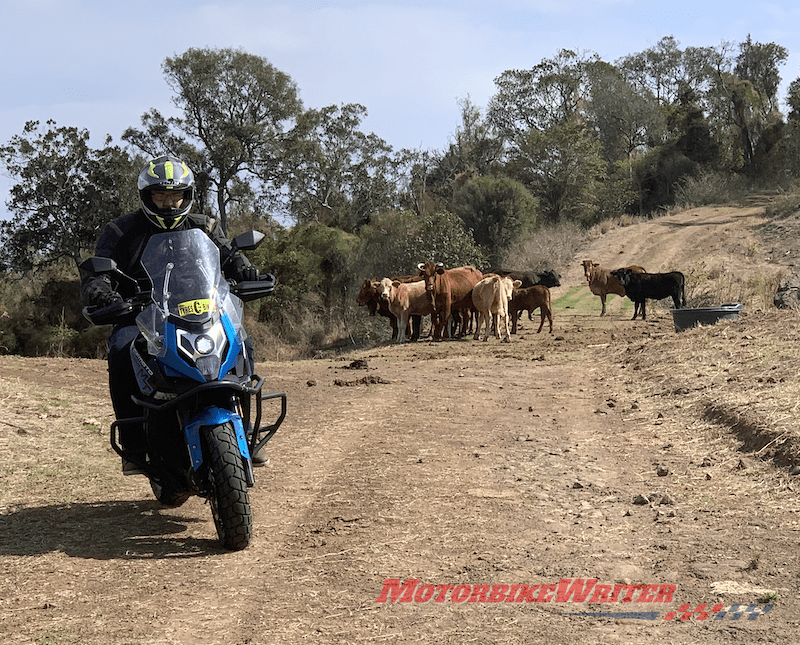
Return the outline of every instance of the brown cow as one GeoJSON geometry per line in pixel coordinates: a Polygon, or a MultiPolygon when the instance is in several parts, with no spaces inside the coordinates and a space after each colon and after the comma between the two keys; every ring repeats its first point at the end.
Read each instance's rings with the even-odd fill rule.
{"type": "Polygon", "coordinates": [[[473,266],[465,266],[446,270],[442,263],[427,262],[418,264],[419,275],[423,277],[430,302],[433,310],[432,321],[434,328],[434,340],[440,340],[444,337],[449,338],[448,323],[454,303],[465,297],[474,286],[483,278],[483,274],[473,266]]]}
{"type": "Polygon", "coordinates": [[[385,277],[379,284],[380,298],[385,301],[389,309],[398,320],[399,332],[397,338],[397,343],[405,342],[408,322],[411,316],[433,315],[433,310],[423,281],[418,281],[405,283],[385,277]]]}
{"type": "Polygon", "coordinates": [[[478,312],[478,320],[473,340],[479,340],[481,325],[485,323],[485,330],[484,341],[487,341],[490,331],[490,324],[494,324],[496,338],[500,339],[502,333],[502,342],[510,342],[508,311],[508,304],[512,296],[513,290],[520,287],[522,281],[500,276],[493,273],[480,280],[472,290],[472,297],[474,305],[478,312]]]}
{"type": "Polygon", "coordinates": [[[464,297],[452,304],[451,311],[452,316],[451,329],[451,337],[455,338],[459,338],[473,331],[477,316],[477,311],[472,300],[472,289],[464,297]]]}
{"type": "MultiPolygon", "coordinates": [[[[588,282],[591,293],[600,296],[602,305],[601,316],[606,315],[606,295],[613,294],[623,296],[625,295],[625,289],[616,277],[611,272],[611,270],[606,269],[591,260],[583,260],[582,263],[584,270],[585,276],[588,282]]],[[[635,273],[646,273],[645,269],[636,265],[631,265],[628,269],[635,273]]]]}
{"type": "Polygon", "coordinates": [[[539,308],[541,317],[540,325],[536,333],[541,333],[546,317],[549,321],[549,332],[552,333],[553,329],[553,321],[550,292],[548,288],[542,285],[536,285],[525,288],[514,289],[508,308],[512,326],[511,334],[517,334],[517,324],[520,312],[524,310],[528,311],[528,319],[532,321],[532,312],[539,308]]]}

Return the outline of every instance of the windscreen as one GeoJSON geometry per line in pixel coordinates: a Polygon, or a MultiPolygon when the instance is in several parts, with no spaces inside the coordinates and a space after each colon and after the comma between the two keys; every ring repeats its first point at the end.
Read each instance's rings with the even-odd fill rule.
{"type": "Polygon", "coordinates": [[[161,233],[151,237],[142,256],[142,263],[152,282],[152,299],[163,314],[169,314],[195,322],[206,321],[218,306],[218,298],[225,295],[218,292],[221,283],[227,293],[227,283],[221,277],[219,250],[205,233],[197,228],[183,231],[161,233]]]}

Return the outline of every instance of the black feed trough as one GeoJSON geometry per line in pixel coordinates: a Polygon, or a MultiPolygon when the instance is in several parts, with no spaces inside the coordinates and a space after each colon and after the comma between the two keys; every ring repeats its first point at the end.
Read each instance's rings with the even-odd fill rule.
{"type": "Polygon", "coordinates": [[[733,320],[737,318],[739,313],[743,309],[743,305],[739,303],[727,303],[716,307],[710,307],[686,309],[671,309],[675,329],[676,333],[691,328],[699,324],[706,325],[714,324],[720,320],[733,320]]]}

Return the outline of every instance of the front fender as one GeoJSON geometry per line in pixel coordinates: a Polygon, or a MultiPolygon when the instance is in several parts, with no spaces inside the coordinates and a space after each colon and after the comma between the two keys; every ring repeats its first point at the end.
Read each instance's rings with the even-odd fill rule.
{"type": "Polygon", "coordinates": [[[202,427],[216,426],[229,423],[233,425],[238,447],[242,457],[249,461],[250,456],[243,424],[242,418],[229,410],[210,406],[192,419],[184,429],[193,469],[197,470],[203,464],[203,458],[200,437],[200,431],[202,427]]]}

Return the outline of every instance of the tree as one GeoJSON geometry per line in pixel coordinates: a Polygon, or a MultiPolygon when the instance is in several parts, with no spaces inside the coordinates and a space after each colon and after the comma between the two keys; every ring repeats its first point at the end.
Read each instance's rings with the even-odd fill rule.
{"type": "MultiPolygon", "coordinates": [[[[144,132],[129,129],[122,137],[134,143],[145,140],[174,146],[182,134],[203,145],[195,157],[196,168],[201,177],[207,177],[216,190],[216,204],[223,229],[228,230],[228,205],[238,193],[252,194],[241,185],[255,176],[264,181],[275,179],[286,129],[297,117],[302,107],[295,84],[289,76],[273,67],[266,59],[234,49],[202,49],[190,48],[183,55],[165,59],[163,70],[168,84],[175,93],[173,103],[182,111],[183,117],[163,119],[156,111],[143,116],[144,132]]],[[[179,150],[160,150],[179,154],[179,150]]]]}
{"type": "Polygon", "coordinates": [[[433,190],[429,190],[429,176],[436,164],[433,153],[420,149],[416,150],[402,149],[394,155],[394,166],[396,174],[396,184],[398,192],[398,205],[400,210],[412,209],[418,216],[423,216],[443,205],[433,190]]]}
{"type": "Polygon", "coordinates": [[[596,206],[598,182],[604,179],[606,174],[606,165],[600,154],[600,142],[578,124],[566,124],[544,131],[532,130],[524,137],[508,166],[509,174],[522,181],[539,200],[541,216],[552,223],[568,220],[586,222],[592,220],[596,206]]]}
{"type": "Polygon", "coordinates": [[[789,85],[787,93],[787,104],[789,108],[789,113],[787,116],[787,120],[791,122],[800,122],[800,77],[791,82],[789,85]]]}
{"type": "Polygon", "coordinates": [[[701,109],[697,104],[694,93],[691,89],[687,88],[679,95],[680,135],[677,141],[677,149],[689,159],[701,164],[713,164],[719,159],[719,146],[713,137],[707,120],[701,109]]]}
{"type": "Polygon", "coordinates": [[[536,225],[538,202],[521,183],[507,177],[477,177],[456,189],[453,199],[453,211],[460,216],[466,228],[471,231],[476,242],[483,250],[491,266],[500,264],[510,246],[521,236],[531,232],[536,225]]]}
{"type": "Polygon", "coordinates": [[[474,178],[487,176],[497,169],[504,150],[503,140],[495,134],[494,129],[487,119],[483,118],[480,109],[467,98],[460,102],[462,121],[461,126],[457,129],[452,142],[443,153],[435,155],[427,182],[432,189],[443,201],[445,205],[449,204],[457,187],[474,178]]]}
{"type": "Polygon", "coordinates": [[[279,278],[275,293],[277,304],[273,311],[289,308],[302,302],[317,302],[320,308],[316,313],[324,318],[334,307],[343,305],[354,272],[352,262],[360,240],[355,236],[316,222],[277,231],[274,239],[268,239],[255,251],[248,254],[253,262],[269,268],[279,278]]]}
{"type": "Polygon", "coordinates": [[[639,193],[639,205],[640,213],[647,213],[675,202],[675,191],[679,181],[684,177],[696,171],[697,164],[685,156],[679,149],[675,141],[668,144],[654,148],[634,163],[634,181],[639,193]]]}
{"type": "Polygon", "coordinates": [[[381,213],[360,231],[361,245],[358,260],[361,277],[406,275],[418,272],[416,266],[421,262],[431,261],[442,262],[447,267],[470,265],[481,267],[486,266],[484,255],[458,215],[444,211],[420,216],[411,211],[381,213]]]}
{"type": "Polygon", "coordinates": [[[670,104],[676,101],[680,86],[687,82],[683,58],[683,54],[679,48],[679,44],[672,35],[661,39],[655,46],[637,54],[625,56],[616,63],[629,81],[633,83],[642,94],[652,95],[659,103],[670,104]]]}
{"type": "Polygon", "coordinates": [[[10,221],[3,222],[0,231],[3,263],[18,271],[26,271],[67,258],[79,264],[83,258],[83,253],[92,249],[103,226],[113,217],[137,206],[136,180],[141,164],[107,139],[105,148],[93,149],[88,146],[90,132],[72,127],[57,127],[54,121],[48,120],[42,129],[38,121],[27,122],[21,135],[15,135],[8,144],[0,149],[0,155],[11,178],[16,182],[12,187],[7,205],[13,216],[10,221]]]}
{"type": "Polygon", "coordinates": [[[286,136],[285,157],[282,162],[287,189],[288,210],[297,223],[319,222],[351,232],[368,222],[376,211],[394,206],[397,198],[391,146],[374,134],[362,132],[359,127],[367,112],[365,107],[358,104],[348,104],[340,107],[334,106],[308,110],[298,117],[296,127],[286,136]]]}
{"type": "Polygon", "coordinates": [[[589,57],[567,50],[561,50],[554,59],[545,59],[530,70],[508,70],[494,80],[498,90],[489,103],[488,120],[506,140],[515,141],[533,129],[543,131],[553,127],[572,122],[580,112],[587,95],[587,65],[593,60],[597,60],[596,54],[589,57]]]}
{"type": "Polygon", "coordinates": [[[788,58],[788,51],[783,47],[774,43],[761,44],[752,42],[749,33],[746,41],[740,45],[740,53],[736,60],[735,72],[738,77],[750,83],[759,97],[758,108],[763,119],[777,110],[778,99],[777,94],[781,79],[778,69],[788,58]]]}
{"type": "Polygon", "coordinates": [[[745,171],[752,172],[756,167],[756,153],[760,145],[762,154],[768,153],[761,142],[764,133],[775,129],[776,121],[783,120],[777,109],[777,91],[780,81],[778,69],[788,56],[786,49],[773,43],[766,44],[754,43],[748,35],[747,40],[739,45],[739,53],[733,60],[725,51],[719,51],[716,64],[712,66],[713,74],[713,85],[708,93],[711,107],[710,123],[717,128],[717,139],[722,143],[730,141],[734,148],[729,155],[732,163],[738,163],[745,171]]]}
{"type": "Polygon", "coordinates": [[[662,112],[655,97],[648,89],[641,87],[637,90],[615,67],[605,62],[598,61],[589,66],[590,96],[587,109],[589,120],[601,142],[604,157],[611,167],[618,161],[623,160],[628,164],[629,176],[632,162],[636,151],[645,151],[661,142],[664,138],[666,126],[662,112]]]}

